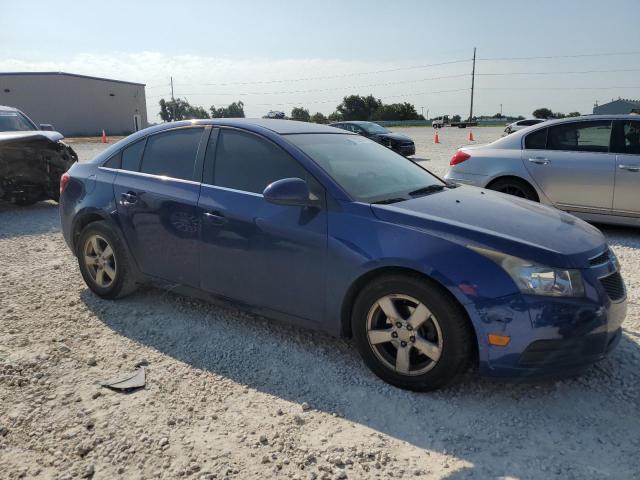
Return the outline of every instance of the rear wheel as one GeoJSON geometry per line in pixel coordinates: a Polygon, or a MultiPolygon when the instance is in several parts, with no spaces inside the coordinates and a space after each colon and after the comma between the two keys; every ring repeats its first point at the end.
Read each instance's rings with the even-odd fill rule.
{"type": "Polygon", "coordinates": [[[401,388],[417,391],[426,391],[438,389],[452,381],[467,368],[473,348],[471,331],[466,316],[459,305],[437,285],[415,277],[399,275],[389,275],[377,279],[364,288],[356,300],[352,317],[352,329],[357,347],[365,363],[374,373],[387,382],[401,388]]]}
{"type": "Polygon", "coordinates": [[[511,195],[533,201],[539,201],[538,196],[534,188],[525,181],[515,178],[502,178],[504,179],[499,179],[489,185],[488,188],[492,190],[511,195]]]}
{"type": "Polygon", "coordinates": [[[100,297],[110,299],[126,296],[134,291],[137,287],[127,250],[116,234],[112,232],[105,222],[100,221],[91,223],[85,227],[81,233],[77,243],[77,256],[81,273],[88,287],[100,297]]]}

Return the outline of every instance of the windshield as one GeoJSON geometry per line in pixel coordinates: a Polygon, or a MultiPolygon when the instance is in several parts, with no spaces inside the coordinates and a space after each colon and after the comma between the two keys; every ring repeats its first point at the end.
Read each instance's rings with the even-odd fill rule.
{"type": "Polygon", "coordinates": [[[380,134],[389,133],[389,131],[385,128],[377,124],[373,123],[363,123],[359,125],[368,133],[371,134],[380,134]]]}
{"type": "Polygon", "coordinates": [[[19,112],[11,111],[0,111],[0,131],[32,131],[37,129],[33,123],[25,116],[19,112]]]}
{"type": "MultiPolygon", "coordinates": [[[[297,146],[308,155],[336,181],[354,200],[370,203],[411,199],[413,194],[433,185],[440,187],[444,186],[443,182],[413,162],[381,145],[368,139],[355,135],[333,134],[298,134],[287,136],[287,139],[297,146]]],[[[426,189],[424,195],[430,192],[426,189]]]]}

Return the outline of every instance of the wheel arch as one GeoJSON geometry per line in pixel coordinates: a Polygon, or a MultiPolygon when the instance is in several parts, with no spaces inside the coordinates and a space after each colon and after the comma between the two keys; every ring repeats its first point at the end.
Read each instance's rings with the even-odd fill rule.
{"type": "Polygon", "coordinates": [[[408,267],[388,266],[382,266],[369,271],[363,274],[354,281],[348,288],[343,300],[341,310],[341,336],[347,338],[352,338],[351,317],[356,298],[365,286],[376,278],[386,275],[395,274],[403,275],[413,277],[430,283],[436,286],[456,304],[464,314],[467,320],[469,328],[472,333],[474,341],[474,352],[472,352],[472,357],[476,362],[479,356],[478,347],[478,334],[474,325],[465,307],[455,295],[440,282],[428,275],[420,271],[408,267]]]}
{"type": "Polygon", "coordinates": [[[493,178],[486,184],[485,188],[490,189],[498,181],[507,179],[514,180],[525,183],[532,188],[536,195],[536,201],[539,202],[541,201],[541,197],[540,192],[535,184],[529,180],[520,176],[512,174],[505,174],[493,178]]]}
{"type": "Polygon", "coordinates": [[[100,221],[109,221],[108,217],[103,213],[96,210],[88,210],[76,216],[76,217],[73,223],[71,240],[74,254],[77,246],[77,241],[83,229],[88,225],[95,222],[100,221]]]}

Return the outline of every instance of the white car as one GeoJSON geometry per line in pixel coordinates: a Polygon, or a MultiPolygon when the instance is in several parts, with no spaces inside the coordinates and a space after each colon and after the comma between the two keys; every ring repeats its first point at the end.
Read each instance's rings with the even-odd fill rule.
{"type": "Polygon", "coordinates": [[[541,123],[547,120],[542,119],[526,119],[524,120],[520,120],[511,124],[507,125],[504,131],[506,135],[513,133],[527,127],[541,123]]]}

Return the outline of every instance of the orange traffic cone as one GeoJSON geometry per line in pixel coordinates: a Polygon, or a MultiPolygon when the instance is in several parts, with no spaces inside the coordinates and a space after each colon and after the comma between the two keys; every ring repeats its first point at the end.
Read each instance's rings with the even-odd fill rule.
{"type": "Polygon", "coordinates": [[[436,129],[435,132],[434,140],[434,144],[438,144],[440,143],[438,129],[436,129]]]}
{"type": "Polygon", "coordinates": [[[102,131],[102,139],[101,141],[103,144],[107,143],[107,139],[106,134],[104,128],[102,131]]]}
{"type": "Polygon", "coordinates": [[[468,137],[469,141],[475,141],[472,130],[469,131],[469,135],[468,137]]]}

